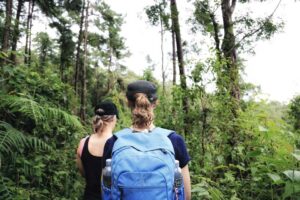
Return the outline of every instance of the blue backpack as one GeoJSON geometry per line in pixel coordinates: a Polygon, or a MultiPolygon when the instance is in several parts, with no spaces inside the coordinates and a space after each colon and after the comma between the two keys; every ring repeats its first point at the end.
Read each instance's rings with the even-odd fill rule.
{"type": "Polygon", "coordinates": [[[175,155],[173,146],[168,136],[175,131],[173,131],[156,127],[151,133],[133,133],[131,129],[127,128],[116,133],[115,136],[118,138],[113,146],[111,167],[112,171],[112,182],[111,191],[107,188],[103,188],[103,194],[104,200],[184,200],[184,193],[183,182],[181,188],[174,189],[175,155]]]}

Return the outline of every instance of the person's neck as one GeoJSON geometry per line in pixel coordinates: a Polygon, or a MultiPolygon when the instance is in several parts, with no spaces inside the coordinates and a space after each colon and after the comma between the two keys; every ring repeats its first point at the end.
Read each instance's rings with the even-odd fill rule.
{"type": "Polygon", "coordinates": [[[152,123],[148,126],[140,127],[132,125],[131,128],[132,129],[135,131],[141,131],[142,132],[147,130],[148,131],[152,131],[155,127],[156,126],[152,123]]]}
{"type": "Polygon", "coordinates": [[[112,127],[106,126],[108,127],[106,127],[102,130],[95,133],[96,136],[99,137],[105,138],[113,136],[112,135],[112,133],[114,128],[112,127]]]}

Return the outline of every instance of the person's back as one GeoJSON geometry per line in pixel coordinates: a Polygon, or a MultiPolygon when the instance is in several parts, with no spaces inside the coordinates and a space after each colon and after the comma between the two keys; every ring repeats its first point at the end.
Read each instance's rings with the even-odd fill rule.
{"type": "MultiPolygon", "coordinates": [[[[156,185],[151,185],[153,180],[158,180],[157,185],[158,186],[166,182],[168,194],[164,195],[162,191],[157,190],[147,193],[142,199],[150,199],[154,197],[158,200],[172,199],[170,192],[172,193],[174,181],[174,177],[170,176],[170,173],[174,175],[175,159],[179,161],[179,164],[182,170],[183,179],[186,197],[185,199],[190,199],[190,180],[188,168],[188,163],[190,159],[183,138],[179,135],[172,131],[155,127],[153,123],[154,118],[153,109],[155,108],[157,99],[155,86],[151,83],[146,81],[138,81],[128,85],[127,94],[128,104],[132,112],[132,127],[123,130],[115,135],[107,141],[104,148],[103,161],[105,167],[105,160],[110,159],[113,154],[112,165],[112,176],[113,184],[120,184],[117,186],[122,186],[122,179],[119,182],[119,174],[123,174],[120,178],[124,177],[123,179],[126,183],[126,187],[130,188],[132,185],[128,185],[128,181],[137,187],[144,188],[148,186],[152,188],[156,185]],[[157,156],[150,155],[151,153],[139,156],[139,152],[137,152],[133,149],[143,152],[152,151],[158,149],[171,153],[169,157],[175,156],[169,161],[160,154],[162,153],[157,152],[157,156]],[[158,171],[163,169],[165,165],[168,168],[173,170],[168,170],[169,175],[163,175],[164,177],[173,178],[163,180],[154,174],[165,174],[158,171]],[[120,151],[122,151],[131,146],[133,147],[131,153],[127,153],[120,154],[122,158],[117,161],[113,161],[120,151]],[[156,161],[152,170],[148,163],[152,161],[152,157],[156,157],[161,161],[156,161]],[[172,162],[174,166],[169,166],[168,162],[172,162]],[[132,173],[127,173],[123,170],[132,171],[132,173]],[[122,159],[125,164],[120,164],[122,159]],[[156,178],[152,179],[154,175],[156,178]],[[132,163],[130,165],[126,163],[132,163]]],[[[112,186],[112,196],[114,200],[121,199],[120,196],[124,199],[140,199],[142,198],[134,198],[139,196],[138,190],[129,190],[125,192],[123,188],[119,194],[115,191],[116,185],[112,186]]]]}
{"type": "Polygon", "coordinates": [[[95,110],[95,116],[93,122],[93,129],[94,133],[90,136],[85,137],[80,141],[79,146],[77,150],[77,164],[81,173],[85,177],[86,185],[84,193],[84,200],[102,200],[101,189],[102,159],[104,145],[108,138],[112,137],[112,132],[115,126],[116,122],[116,116],[118,113],[116,107],[113,103],[109,102],[104,102],[97,106],[95,110]]]}

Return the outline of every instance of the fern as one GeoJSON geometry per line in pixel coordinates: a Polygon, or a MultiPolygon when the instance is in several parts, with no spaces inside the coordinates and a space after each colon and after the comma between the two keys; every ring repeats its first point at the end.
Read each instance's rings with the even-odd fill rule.
{"type": "MultiPolygon", "coordinates": [[[[42,149],[43,150],[52,150],[52,149],[49,145],[37,138],[29,136],[24,135],[23,133],[14,128],[9,124],[5,122],[1,121],[0,122],[0,164],[1,162],[1,158],[5,155],[10,155],[17,150],[27,147],[36,150],[42,149]]],[[[1,164],[0,167],[1,169],[1,164]]]]}
{"type": "Polygon", "coordinates": [[[21,97],[12,95],[8,95],[0,94],[0,98],[1,100],[0,104],[0,108],[7,110],[8,110],[13,113],[17,112],[21,113],[25,116],[34,120],[36,124],[41,124],[46,123],[49,121],[60,121],[64,123],[64,124],[75,128],[80,131],[80,130],[84,130],[82,125],[76,116],[69,114],[61,109],[57,108],[50,107],[46,105],[41,105],[37,102],[29,98],[25,97],[21,97]]]}
{"type": "Polygon", "coordinates": [[[10,194],[8,189],[7,188],[2,177],[2,174],[0,177],[0,199],[3,200],[11,200],[12,198],[10,194]]]}
{"type": "MultiPolygon", "coordinates": [[[[35,137],[27,136],[21,132],[14,128],[9,124],[5,122],[1,121],[0,122],[0,170],[1,168],[1,161],[4,156],[4,155],[11,156],[14,152],[23,148],[30,148],[36,150],[42,149],[43,150],[52,150],[52,149],[49,145],[35,137]]],[[[7,200],[13,199],[12,198],[9,191],[6,186],[3,179],[4,176],[0,175],[0,199],[7,200]]]]}

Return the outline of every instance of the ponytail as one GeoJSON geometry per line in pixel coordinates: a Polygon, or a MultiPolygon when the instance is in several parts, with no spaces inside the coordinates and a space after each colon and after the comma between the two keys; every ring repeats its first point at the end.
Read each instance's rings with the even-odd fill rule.
{"type": "Polygon", "coordinates": [[[154,116],[153,109],[152,105],[145,94],[141,93],[136,93],[134,97],[135,97],[135,101],[133,102],[129,101],[129,105],[132,109],[132,116],[133,126],[135,126],[139,128],[143,128],[148,127],[150,126],[154,119],[154,116]]]}
{"type": "Polygon", "coordinates": [[[96,115],[93,120],[93,129],[94,133],[97,133],[99,129],[100,130],[102,131],[104,123],[102,119],[101,120],[101,116],[97,115],[96,115]]]}
{"type": "Polygon", "coordinates": [[[93,125],[92,125],[94,133],[96,133],[100,131],[101,133],[105,127],[109,122],[113,121],[114,117],[114,115],[104,115],[100,116],[99,114],[105,111],[101,110],[103,109],[98,109],[96,112],[96,114],[93,119],[93,125]]]}

